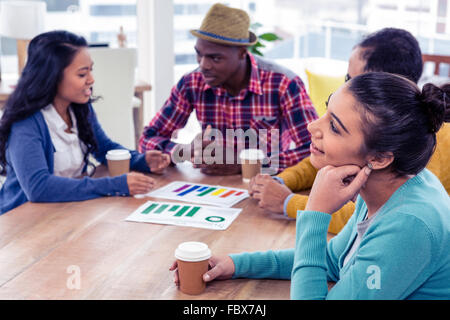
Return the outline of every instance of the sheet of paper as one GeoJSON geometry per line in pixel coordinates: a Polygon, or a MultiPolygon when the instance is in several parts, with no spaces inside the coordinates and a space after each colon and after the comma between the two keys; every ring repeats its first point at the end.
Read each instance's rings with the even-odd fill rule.
{"type": "Polygon", "coordinates": [[[248,190],[221,186],[208,185],[179,181],[175,181],[163,187],[153,191],[145,195],[140,195],[135,197],[143,197],[148,196],[158,198],[182,201],[187,202],[211,205],[222,207],[231,207],[241,201],[249,197],[248,190]]]}
{"type": "Polygon", "coordinates": [[[141,206],[125,219],[127,221],[174,225],[201,228],[217,230],[226,230],[232,222],[240,213],[243,209],[229,208],[220,208],[208,206],[186,204],[180,203],[173,203],[149,201],[141,206]]]}

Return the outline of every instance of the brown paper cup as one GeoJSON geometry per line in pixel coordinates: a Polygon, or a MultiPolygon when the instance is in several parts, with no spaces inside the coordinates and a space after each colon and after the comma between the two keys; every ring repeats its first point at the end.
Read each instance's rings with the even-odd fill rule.
{"type": "Polygon", "coordinates": [[[263,158],[264,160],[264,155],[262,151],[258,149],[246,149],[241,151],[240,156],[241,163],[242,169],[242,176],[243,182],[249,182],[251,178],[252,178],[261,172],[262,164],[263,158]]]}
{"type": "Polygon", "coordinates": [[[191,295],[196,295],[200,294],[205,290],[206,284],[203,280],[203,276],[208,270],[209,259],[211,256],[211,252],[206,244],[199,242],[184,242],[179,245],[175,252],[175,258],[177,259],[179,280],[180,282],[180,290],[184,293],[191,295]]]}
{"type": "Polygon", "coordinates": [[[243,160],[241,166],[242,164],[242,178],[244,182],[249,182],[251,178],[255,176],[261,172],[262,162],[259,160],[252,164],[252,162],[248,160],[243,160]]]}
{"type": "Polygon", "coordinates": [[[108,170],[111,177],[118,176],[120,175],[129,173],[130,161],[131,160],[108,160],[108,170]]]}
{"type": "Polygon", "coordinates": [[[131,155],[128,150],[120,149],[110,150],[106,155],[108,166],[109,175],[113,177],[129,173],[130,167],[130,161],[131,155]]]}
{"type": "Polygon", "coordinates": [[[207,259],[202,261],[196,262],[189,262],[181,260],[177,260],[178,266],[178,271],[180,282],[180,290],[184,293],[191,295],[197,295],[202,293],[206,289],[206,284],[203,280],[203,274],[208,271],[208,266],[209,260],[207,259]]]}

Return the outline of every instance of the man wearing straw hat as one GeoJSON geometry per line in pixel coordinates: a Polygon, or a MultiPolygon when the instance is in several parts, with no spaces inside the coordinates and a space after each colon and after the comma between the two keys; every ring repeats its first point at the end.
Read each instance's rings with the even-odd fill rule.
{"type": "MultiPolygon", "coordinates": [[[[306,128],[308,124],[317,118],[316,112],[299,77],[292,72],[271,62],[254,56],[246,48],[257,43],[257,36],[249,30],[250,20],[246,12],[217,3],[211,7],[198,30],[191,30],[192,34],[197,37],[195,48],[199,65],[197,69],[183,76],[173,88],[170,96],[162,108],[143,131],[139,145],[141,152],[151,149],[161,150],[172,155],[172,161],[176,162],[173,154],[187,146],[178,145],[170,140],[176,130],[184,127],[192,111],[195,111],[203,131],[210,127],[224,134],[229,130],[251,130],[267,133],[264,137],[258,136],[260,145],[264,144],[267,148],[267,155],[273,162],[277,162],[277,170],[294,165],[309,154],[310,136],[306,128]]],[[[203,172],[211,174],[222,175],[239,173],[240,167],[237,162],[230,164],[227,160],[227,164],[202,164],[203,172]]]]}

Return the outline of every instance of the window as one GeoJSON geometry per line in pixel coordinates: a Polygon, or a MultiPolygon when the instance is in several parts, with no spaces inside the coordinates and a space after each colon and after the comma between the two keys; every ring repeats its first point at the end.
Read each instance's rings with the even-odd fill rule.
{"type": "MultiPolygon", "coordinates": [[[[347,61],[355,44],[361,40],[365,35],[385,27],[392,27],[403,28],[411,32],[418,40],[424,53],[429,53],[449,55],[450,41],[450,30],[447,26],[450,22],[450,17],[448,0],[399,0],[394,2],[390,0],[268,0],[261,1],[238,0],[229,0],[223,3],[244,10],[248,12],[253,23],[258,22],[264,25],[256,32],[260,34],[268,31],[278,33],[284,40],[269,45],[262,51],[267,58],[278,60],[293,60],[311,57],[323,57],[347,61]]],[[[199,27],[203,18],[213,2],[205,0],[174,0],[175,60],[175,82],[184,73],[190,71],[196,67],[196,61],[192,57],[194,53],[195,38],[188,36],[188,30],[199,27]]],[[[286,65],[295,65],[295,61],[290,61],[286,65]]]]}
{"type": "MultiPolygon", "coordinates": [[[[117,45],[117,35],[122,25],[127,38],[127,46],[132,47],[137,47],[137,42],[136,0],[43,0],[47,3],[46,30],[64,29],[82,35],[91,43],[95,43],[99,42],[106,43],[113,47],[117,45]]],[[[2,73],[15,73],[17,70],[16,43],[15,39],[1,37],[0,46],[0,60],[2,73]]]]}
{"type": "Polygon", "coordinates": [[[91,6],[90,7],[90,15],[93,16],[135,16],[136,14],[136,5],[93,5],[91,6]]]}
{"type": "Polygon", "coordinates": [[[448,1],[446,0],[439,0],[438,3],[438,10],[437,8],[438,17],[446,17],[447,15],[447,11],[448,1]]]}
{"type": "Polygon", "coordinates": [[[49,12],[66,11],[68,8],[73,7],[78,7],[80,1],[78,0],[48,0],[44,2],[48,3],[47,4],[47,11],[49,12]]]}

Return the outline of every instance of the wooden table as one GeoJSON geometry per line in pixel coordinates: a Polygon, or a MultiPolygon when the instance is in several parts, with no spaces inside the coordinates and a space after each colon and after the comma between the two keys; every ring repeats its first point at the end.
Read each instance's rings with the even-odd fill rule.
{"type": "MultiPolygon", "coordinates": [[[[201,296],[184,295],[173,283],[173,275],[168,268],[174,260],[174,250],[182,241],[201,241],[207,243],[215,255],[249,251],[291,248],[295,243],[295,221],[279,215],[266,212],[258,207],[255,200],[247,199],[234,206],[244,210],[226,231],[218,231],[186,227],[129,222],[123,220],[138,207],[152,198],[138,199],[131,197],[109,197],[81,202],[57,203],[27,203],[5,214],[0,217],[0,299],[214,299],[289,299],[290,281],[276,280],[255,280],[243,279],[211,282],[201,296]]],[[[240,176],[216,177],[203,175],[188,162],[169,169],[163,176],[155,176],[158,187],[177,180],[245,188],[240,176]]],[[[106,168],[99,168],[99,175],[104,174],[106,168]]]]}

